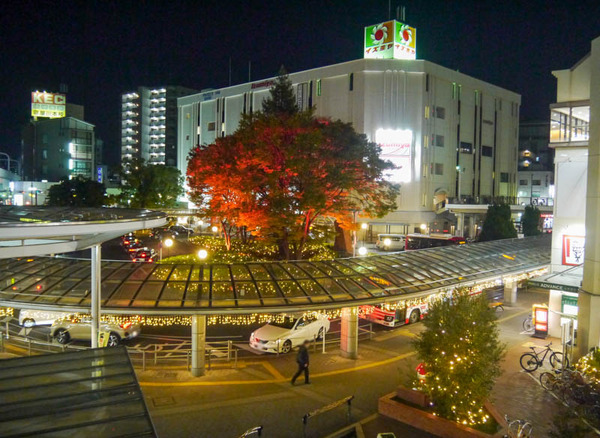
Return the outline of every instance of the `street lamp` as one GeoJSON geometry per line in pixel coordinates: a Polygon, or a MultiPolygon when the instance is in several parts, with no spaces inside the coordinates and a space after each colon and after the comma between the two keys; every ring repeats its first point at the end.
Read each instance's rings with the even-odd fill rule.
{"type": "Polygon", "coordinates": [[[364,256],[366,255],[368,251],[366,247],[362,246],[358,249],[358,253],[360,256],[364,256]]]}
{"type": "Polygon", "coordinates": [[[218,231],[218,227],[216,226],[212,226],[211,230],[212,230],[213,233],[217,233],[218,231]]]}
{"type": "Polygon", "coordinates": [[[207,258],[208,254],[207,250],[203,249],[200,249],[197,253],[198,258],[201,260],[203,260],[207,258]]]}
{"type": "Polygon", "coordinates": [[[361,224],[361,228],[363,231],[363,246],[365,245],[367,229],[368,228],[368,224],[367,223],[363,223],[361,224]]]}
{"type": "Polygon", "coordinates": [[[424,223],[420,225],[420,229],[423,234],[424,234],[427,229],[427,224],[424,223]]]}
{"type": "Polygon", "coordinates": [[[173,244],[174,243],[173,239],[169,238],[167,238],[161,242],[160,247],[159,258],[161,262],[162,260],[162,250],[163,244],[166,248],[170,248],[173,244]]]}

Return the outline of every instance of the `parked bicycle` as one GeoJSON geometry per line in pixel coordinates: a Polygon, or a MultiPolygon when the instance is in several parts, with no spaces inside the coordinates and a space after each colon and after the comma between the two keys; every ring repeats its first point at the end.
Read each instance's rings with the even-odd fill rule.
{"type": "Polygon", "coordinates": [[[534,330],[533,318],[532,314],[529,314],[524,320],[522,324],[524,332],[533,332],[534,330]]]}
{"type": "Polygon", "coordinates": [[[552,392],[564,401],[566,388],[570,387],[571,385],[584,383],[583,377],[579,371],[570,368],[566,368],[563,370],[555,370],[544,372],[539,376],[540,383],[543,388],[551,392],[552,392]]]}
{"type": "Polygon", "coordinates": [[[533,352],[524,353],[520,358],[520,364],[523,369],[528,372],[533,372],[543,365],[544,361],[549,353],[549,362],[552,368],[556,369],[565,367],[568,368],[569,364],[568,359],[564,357],[561,352],[554,352],[550,347],[553,343],[548,343],[543,350],[536,351],[536,347],[529,347],[533,352]]]}
{"type": "Polygon", "coordinates": [[[530,437],[532,433],[533,427],[528,421],[524,420],[510,420],[508,416],[509,415],[505,415],[505,419],[508,424],[508,433],[504,438],[526,438],[530,437]]]}

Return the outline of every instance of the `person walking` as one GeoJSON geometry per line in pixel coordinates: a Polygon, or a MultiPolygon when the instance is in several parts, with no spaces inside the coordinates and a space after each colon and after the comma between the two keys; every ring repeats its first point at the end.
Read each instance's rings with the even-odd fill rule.
{"type": "Polygon", "coordinates": [[[310,343],[308,340],[305,340],[302,345],[300,345],[297,355],[296,360],[298,364],[298,370],[291,380],[291,384],[294,385],[296,380],[302,372],[304,372],[305,380],[305,384],[309,384],[309,360],[308,347],[310,343]]]}

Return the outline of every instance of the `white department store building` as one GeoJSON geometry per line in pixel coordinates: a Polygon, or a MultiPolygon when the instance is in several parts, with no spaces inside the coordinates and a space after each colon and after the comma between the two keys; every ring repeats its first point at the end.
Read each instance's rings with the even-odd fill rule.
{"type": "MultiPolygon", "coordinates": [[[[455,220],[451,214],[440,215],[446,203],[487,203],[493,198],[504,197],[515,203],[517,192],[517,160],[520,95],[510,91],[425,60],[392,58],[412,56],[384,51],[392,45],[403,50],[402,44],[382,41],[377,54],[365,43],[365,58],[290,74],[299,107],[303,110],[313,106],[316,116],[351,122],[355,129],[381,145],[383,157],[400,167],[387,177],[401,186],[397,210],[380,219],[368,219],[371,233],[387,232],[412,233],[424,223],[432,230],[464,233],[455,229],[455,220]],[[389,59],[372,59],[371,56],[383,56],[389,59]]],[[[242,114],[259,111],[275,78],[261,80],[178,98],[178,165],[182,173],[186,173],[187,154],[197,145],[211,144],[218,137],[232,134],[237,128],[242,114]]],[[[365,39],[375,39],[377,29],[402,25],[396,21],[365,28],[365,39]]]]}

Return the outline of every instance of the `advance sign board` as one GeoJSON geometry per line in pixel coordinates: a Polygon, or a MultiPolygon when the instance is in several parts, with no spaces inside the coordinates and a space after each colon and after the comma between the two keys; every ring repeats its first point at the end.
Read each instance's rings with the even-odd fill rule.
{"type": "Polygon", "coordinates": [[[396,20],[393,20],[382,23],[365,27],[364,32],[364,58],[393,59],[405,59],[412,60],[416,59],[416,29],[396,20]]]}
{"type": "Polygon", "coordinates": [[[35,91],[31,93],[31,114],[33,117],[56,118],[61,118],[66,116],[66,94],[52,93],[35,91]]]}

